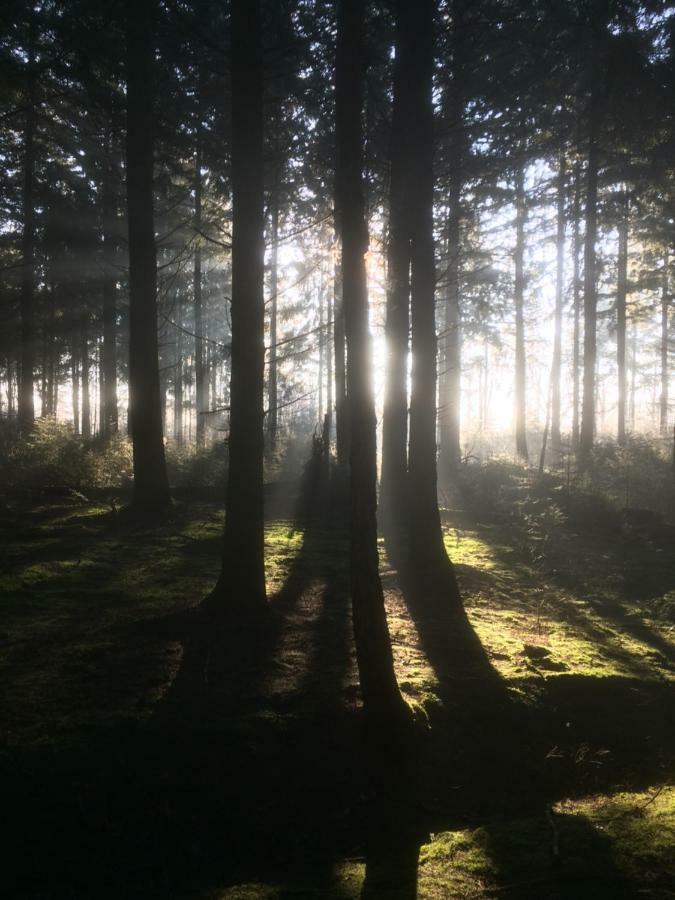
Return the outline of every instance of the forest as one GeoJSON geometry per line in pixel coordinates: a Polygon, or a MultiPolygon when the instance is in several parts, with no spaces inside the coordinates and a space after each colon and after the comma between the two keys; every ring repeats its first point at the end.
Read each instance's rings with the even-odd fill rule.
{"type": "Polygon", "coordinates": [[[675,3],[655,0],[4,0],[0,12],[0,789],[4,822],[2,894],[10,900],[283,900],[675,899],[675,3]]]}

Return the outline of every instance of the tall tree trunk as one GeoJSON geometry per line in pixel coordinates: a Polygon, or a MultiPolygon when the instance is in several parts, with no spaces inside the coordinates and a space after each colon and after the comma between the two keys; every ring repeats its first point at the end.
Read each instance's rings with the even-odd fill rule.
{"type": "Polygon", "coordinates": [[[361,689],[367,719],[374,733],[394,730],[407,713],[396,680],[378,565],[376,505],[376,421],[372,384],[365,258],[368,242],[363,193],[363,146],[362,119],[365,65],[363,39],[364,0],[340,0],[338,8],[338,31],[336,77],[336,135],[337,149],[336,194],[337,225],[342,247],[342,292],[348,353],[347,388],[350,422],[350,506],[351,572],[354,630],[361,689]]]}
{"type": "MultiPolygon", "coordinates": [[[[102,312],[103,324],[103,339],[101,349],[101,430],[104,437],[108,438],[118,431],[117,367],[117,318],[116,297],[117,281],[114,274],[114,258],[117,250],[116,239],[117,197],[114,184],[115,173],[110,165],[103,173],[102,205],[103,255],[102,265],[103,273],[103,308],[102,312]]],[[[110,155],[114,153],[114,139],[111,128],[108,145],[110,155]]],[[[112,103],[110,114],[112,120],[112,103]]]]}
{"type": "Polygon", "coordinates": [[[564,150],[560,152],[559,167],[559,176],[557,206],[557,224],[556,247],[557,251],[556,272],[556,284],[554,322],[554,339],[551,378],[551,401],[550,430],[552,450],[558,462],[562,448],[560,418],[561,420],[561,374],[562,352],[562,330],[564,287],[565,229],[566,160],[564,150]]]}
{"type": "Polygon", "coordinates": [[[596,245],[597,235],[597,207],[599,150],[597,140],[598,122],[600,115],[596,57],[599,50],[596,22],[592,12],[588,70],[589,88],[589,101],[587,129],[588,133],[588,150],[586,180],[584,256],[584,339],[582,415],[579,444],[579,453],[582,461],[588,457],[593,447],[596,426],[595,415],[595,395],[597,348],[596,324],[597,320],[596,245]]]}
{"type": "Polygon", "coordinates": [[[41,350],[40,383],[40,416],[45,417],[48,413],[48,402],[47,398],[48,378],[48,341],[45,329],[42,329],[41,350]]]}
{"type": "Polygon", "coordinates": [[[440,431],[439,474],[442,486],[447,487],[451,484],[461,457],[460,430],[461,396],[461,308],[460,304],[461,198],[464,176],[464,99],[463,92],[464,70],[464,0],[454,0],[452,6],[453,24],[451,82],[448,110],[448,126],[450,130],[448,153],[449,174],[447,234],[447,247],[444,331],[442,347],[443,374],[440,383],[440,431]]]}
{"type": "Polygon", "coordinates": [[[79,349],[79,336],[74,328],[71,343],[71,364],[72,398],[73,428],[75,434],[80,434],[80,372],[79,349]]]}
{"type": "Polygon", "coordinates": [[[634,316],[632,320],[631,335],[631,383],[629,403],[629,414],[630,428],[631,432],[635,432],[636,412],[636,392],[637,370],[637,350],[638,346],[637,335],[637,320],[634,316]]]}
{"type": "Polygon", "coordinates": [[[37,78],[35,68],[35,52],[36,34],[35,13],[31,8],[29,30],[23,160],[24,165],[22,201],[23,221],[21,250],[22,256],[20,311],[21,317],[21,350],[18,395],[19,419],[21,430],[29,430],[33,425],[35,416],[34,405],[35,327],[34,316],[35,262],[35,233],[36,223],[34,173],[35,165],[35,123],[37,78]]]}
{"type": "Polygon", "coordinates": [[[232,0],[232,187],[233,195],[231,385],[230,396],[229,468],[226,501],[226,515],[222,571],[212,597],[219,612],[227,605],[250,611],[266,607],[264,556],[263,458],[264,450],[264,365],[265,361],[263,131],[263,73],[261,0],[232,0]]]}
{"type": "Polygon", "coordinates": [[[47,413],[50,415],[56,415],[56,398],[55,394],[56,382],[56,290],[55,286],[52,282],[49,286],[49,300],[48,323],[47,340],[48,338],[48,353],[47,364],[48,368],[47,391],[47,413]]]}
{"type": "Polygon", "coordinates": [[[154,57],[153,38],[155,0],[127,0],[127,121],[126,144],[129,247],[130,339],[129,365],[130,414],[133,449],[134,484],[133,503],[144,506],[162,506],[170,499],[164,451],[158,353],[157,316],[157,278],[153,199],[153,179],[154,145],[152,133],[153,109],[153,61],[154,57]]]}
{"type": "MultiPolygon", "coordinates": [[[[175,351],[173,373],[174,381],[173,385],[174,389],[173,427],[174,435],[174,440],[178,445],[182,445],[183,441],[183,353],[182,341],[183,333],[180,329],[175,329],[175,351]]],[[[176,314],[179,324],[182,322],[182,305],[179,300],[177,304],[176,314]]]]}
{"type": "Polygon", "coordinates": [[[526,462],[528,461],[528,451],[526,429],[526,358],[524,324],[524,295],[525,281],[524,268],[525,226],[527,215],[524,181],[524,169],[522,163],[516,172],[515,183],[516,228],[516,241],[514,257],[515,269],[514,297],[515,303],[515,416],[516,450],[519,457],[526,462]]]}
{"type": "Polygon", "coordinates": [[[278,253],[279,225],[279,182],[277,164],[275,159],[275,175],[271,201],[271,238],[272,242],[270,268],[270,351],[268,381],[268,396],[269,408],[267,424],[270,450],[274,451],[276,447],[278,431],[278,364],[277,360],[278,326],[278,253]]]}
{"type": "Polygon", "coordinates": [[[584,253],[584,333],[583,356],[583,397],[579,449],[582,457],[588,456],[593,446],[595,429],[595,375],[597,352],[596,324],[597,320],[596,251],[597,219],[597,193],[598,155],[595,137],[592,135],[589,149],[587,171],[584,253]]]}
{"type": "Polygon", "coordinates": [[[334,277],[334,304],[333,327],[335,373],[335,413],[336,455],[338,464],[343,466],[347,464],[349,456],[349,426],[346,393],[346,355],[341,264],[336,261],[334,277]]]}
{"type": "Polygon", "coordinates": [[[331,338],[333,332],[334,308],[334,300],[333,291],[330,290],[330,280],[327,295],[327,325],[323,336],[326,342],[326,358],[327,374],[326,397],[326,422],[325,426],[328,440],[328,445],[330,446],[333,415],[334,392],[333,377],[333,348],[331,338]]]}
{"type": "Polygon", "coordinates": [[[82,399],[82,436],[85,438],[91,438],[91,421],[90,382],[90,364],[88,340],[88,315],[85,311],[81,316],[80,321],[80,335],[81,347],[80,351],[81,365],[82,399]]]}
{"type": "Polygon", "coordinates": [[[324,335],[325,319],[325,304],[323,274],[324,273],[320,272],[319,289],[319,343],[318,400],[318,420],[320,428],[323,428],[324,405],[325,354],[325,339],[324,335]]]}
{"type": "Polygon", "coordinates": [[[410,73],[416,120],[408,124],[417,137],[412,144],[411,177],[411,343],[412,355],[408,483],[410,512],[409,516],[412,558],[419,572],[440,578],[451,603],[459,604],[459,594],[452,567],[446,554],[438,507],[436,441],[437,345],[435,317],[435,276],[433,214],[434,170],[434,127],[432,97],[432,85],[434,50],[434,0],[402,0],[407,10],[406,27],[403,37],[409,44],[413,62],[410,73]]]}
{"type": "Polygon", "coordinates": [[[619,222],[616,313],[617,317],[617,336],[618,409],[617,440],[619,445],[624,446],[626,439],[626,398],[627,388],[626,365],[626,310],[627,288],[628,238],[628,195],[624,194],[619,222]]]}
{"type": "Polygon", "coordinates": [[[204,448],[206,439],[206,414],[208,407],[208,388],[205,369],[205,345],[202,284],[202,248],[201,241],[202,219],[202,90],[202,76],[201,69],[199,74],[194,188],[195,192],[194,209],[195,231],[195,246],[193,276],[193,287],[195,338],[195,395],[196,417],[196,444],[199,449],[204,448]]]}
{"type": "Polygon", "coordinates": [[[407,26],[406,4],[401,0],[397,10],[393,108],[390,147],[389,236],[388,241],[386,319],[385,330],[386,350],[385,383],[382,428],[382,461],[380,491],[380,517],[386,529],[404,521],[408,457],[407,449],[408,431],[408,354],[410,323],[410,258],[411,251],[410,208],[410,144],[413,137],[408,128],[414,112],[411,108],[414,98],[411,94],[410,70],[411,64],[410,47],[401,37],[407,26]]]}
{"type": "MultiPolygon", "coordinates": [[[[101,425],[103,436],[109,437],[118,431],[117,365],[116,330],[116,283],[111,273],[105,272],[103,280],[103,339],[101,347],[101,370],[100,374],[102,389],[102,396],[101,425]]],[[[105,239],[106,245],[109,239],[107,235],[105,239]]]]}
{"type": "Polygon", "coordinates": [[[579,441],[580,367],[580,322],[581,318],[580,299],[580,287],[579,264],[581,243],[580,228],[580,218],[581,172],[579,162],[575,168],[575,187],[573,211],[574,228],[573,243],[573,345],[572,378],[573,382],[572,437],[572,443],[574,451],[578,450],[579,441]]]}
{"type": "Polygon", "coordinates": [[[669,258],[667,249],[664,255],[662,276],[661,295],[661,339],[660,343],[661,379],[660,408],[660,430],[663,435],[669,435],[668,422],[669,390],[669,373],[668,356],[669,334],[669,311],[670,305],[668,276],[669,258]]]}

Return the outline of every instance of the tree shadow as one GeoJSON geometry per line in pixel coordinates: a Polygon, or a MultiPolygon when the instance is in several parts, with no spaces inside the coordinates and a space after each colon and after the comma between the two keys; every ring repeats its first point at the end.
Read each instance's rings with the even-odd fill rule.
{"type": "Polygon", "coordinates": [[[485,851],[497,874],[497,887],[487,894],[517,900],[602,900],[625,900],[639,896],[638,883],[618,867],[614,856],[612,839],[583,816],[557,813],[548,810],[547,814],[519,820],[488,820],[483,828],[485,851]]]}
{"type": "Polygon", "coordinates": [[[358,793],[355,715],[338,714],[339,703],[325,700],[342,689],[343,672],[349,664],[347,595],[339,580],[339,561],[325,583],[326,561],[343,535],[326,535],[324,490],[309,473],[303,488],[313,499],[302,512],[303,541],[264,623],[244,622],[232,627],[181,613],[123,627],[125,640],[145,646],[155,639],[182,641],[183,656],[175,678],[145,724],[129,719],[124,727],[83,732],[71,747],[24,750],[5,767],[7,807],[16,825],[8,847],[19,867],[23,895],[118,897],[122,890],[134,896],[198,896],[216,886],[272,875],[283,880],[293,868],[317,862],[317,884],[332,885],[336,839],[352,848],[358,793]],[[275,675],[280,642],[290,639],[308,657],[307,672],[296,691],[269,693],[269,679],[275,675]],[[21,864],[30,845],[31,856],[52,861],[38,870],[21,864]],[[304,617],[318,613],[303,631],[306,648],[295,634],[304,617]],[[324,670],[329,678],[317,691],[324,670]]]}

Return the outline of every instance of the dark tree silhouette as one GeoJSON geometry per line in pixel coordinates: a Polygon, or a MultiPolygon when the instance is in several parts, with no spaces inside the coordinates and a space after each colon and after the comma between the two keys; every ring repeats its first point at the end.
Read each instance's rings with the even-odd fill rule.
{"type": "Polygon", "coordinates": [[[452,601],[459,602],[459,593],[443,541],[437,494],[436,425],[437,342],[435,320],[435,295],[436,279],[434,253],[433,210],[434,174],[434,126],[432,96],[432,83],[434,52],[434,0],[417,3],[405,0],[405,27],[399,31],[401,41],[409,43],[411,62],[409,75],[416,121],[408,121],[408,127],[415,130],[416,138],[413,144],[410,164],[412,184],[409,215],[411,222],[411,338],[412,360],[408,478],[411,550],[419,571],[442,576],[452,601]]]}
{"type": "Polygon", "coordinates": [[[153,81],[154,58],[153,31],[155,0],[143,0],[139,3],[127,1],[127,130],[126,139],[127,175],[127,199],[129,244],[130,339],[129,362],[130,406],[129,410],[133,451],[134,477],[134,504],[145,506],[163,506],[170,498],[164,451],[158,357],[157,320],[157,273],[153,202],[154,143],[152,129],[154,96],[153,81]]]}
{"type": "Polygon", "coordinates": [[[232,186],[233,208],[232,273],[232,354],[230,400],[229,457],[223,561],[221,574],[212,595],[213,607],[219,611],[229,607],[250,611],[265,607],[263,466],[264,446],[263,421],[264,361],[264,293],[263,74],[261,6],[259,0],[233,0],[231,37],[232,93],[232,186]]]}
{"type": "Polygon", "coordinates": [[[342,248],[341,277],[347,351],[347,398],[350,427],[350,507],[351,575],[354,630],[361,689],[366,715],[375,735],[382,728],[389,734],[407,720],[407,709],[397,686],[378,564],[376,501],[376,424],[371,375],[365,255],[369,246],[363,194],[363,147],[362,116],[365,66],[363,34],[364,0],[340,0],[338,10],[338,38],[336,68],[336,140],[337,144],[336,195],[337,228],[342,248]]]}
{"type": "Polygon", "coordinates": [[[520,164],[515,174],[516,239],[514,252],[515,274],[514,290],[515,312],[515,426],[516,450],[519,457],[525,461],[528,461],[528,451],[526,427],[526,362],[524,312],[525,275],[524,270],[525,226],[527,215],[526,197],[524,183],[524,168],[520,164]]]}
{"type": "Polygon", "coordinates": [[[35,204],[35,114],[37,81],[35,56],[36,30],[35,12],[31,10],[29,24],[28,47],[28,59],[26,75],[22,205],[23,221],[21,248],[22,261],[21,278],[21,356],[18,391],[19,420],[22,428],[28,430],[32,427],[35,415],[34,408],[35,326],[34,301],[35,277],[35,231],[36,227],[35,204]]]}
{"type": "Polygon", "coordinates": [[[409,27],[406,2],[397,2],[396,51],[393,75],[393,106],[390,144],[389,234],[387,275],[387,303],[385,333],[386,349],[385,389],[382,424],[382,460],[380,490],[380,518],[388,526],[402,521],[406,500],[408,456],[408,360],[410,329],[410,282],[411,238],[409,206],[412,199],[410,178],[411,144],[415,137],[409,126],[415,114],[410,74],[412,48],[402,37],[402,32],[409,27]]]}

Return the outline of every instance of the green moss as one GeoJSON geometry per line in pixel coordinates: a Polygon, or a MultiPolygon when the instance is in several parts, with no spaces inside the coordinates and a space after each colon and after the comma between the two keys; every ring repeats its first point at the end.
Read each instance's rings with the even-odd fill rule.
{"type": "Polygon", "coordinates": [[[600,796],[579,801],[565,801],[557,805],[556,812],[567,817],[583,820],[610,842],[611,860],[621,873],[637,882],[675,885],[675,786],[661,786],[644,792],[634,793],[621,793],[610,796],[600,796]]]}
{"type": "Polygon", "coordinates": [[[489,853],[489,839],[487,834],[482,828],[471,830],[445,832],[433,835],[431,841],[421,847],[419,856],[418,897],[427,900],[440,900],[445,897],[462,898],[476,898],[484,896],[484,892],[487,888],[494,887],[496,870],[489,853]]]}

